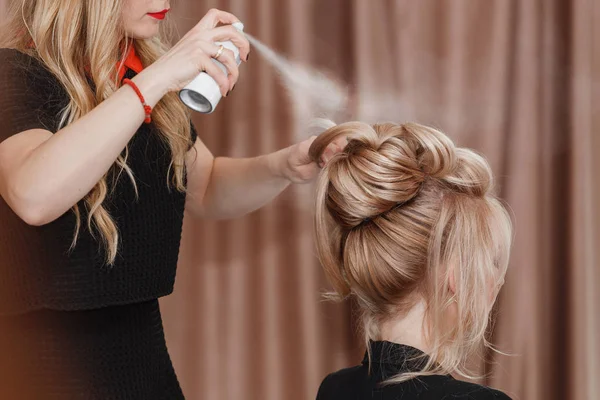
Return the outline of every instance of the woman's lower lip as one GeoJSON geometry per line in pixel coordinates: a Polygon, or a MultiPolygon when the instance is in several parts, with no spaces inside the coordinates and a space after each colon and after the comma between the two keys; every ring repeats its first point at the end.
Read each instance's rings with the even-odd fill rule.
{"type": "Polygon", "coordinates": [[[148,15],[154,18],[159,20],[163,20],[165,18],[166,14],[167,13],[148,13],[148,15]]]}

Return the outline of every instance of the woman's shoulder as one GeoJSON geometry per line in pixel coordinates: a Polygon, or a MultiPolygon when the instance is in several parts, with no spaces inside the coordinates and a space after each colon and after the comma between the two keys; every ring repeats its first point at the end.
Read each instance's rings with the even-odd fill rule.
{"type": "Polygon", "coordinates": [[[398,386],[394,389],[399,393],[404,393],[408,391],[415,395],[420,395],[422,399],[439,399],[449,397],[456,400],[512,400],[509,396],[498,390],[486,386],[454,379],[454,378],[448,375],[434,375],[430,376],[422,376],[406,382],[396,385],[390,387],[398,386]]]}
{"type": "Polygon", "coordinates": [[[354,393],[356,393],[358,388],[367,377],[364,366],[360,365],[353,367],[347,368],[328,374],[323,380],[318,390],[317,400],[333,400],[346,398],[354,393]]]}
{"type": "Polygon", "coordinates": [[[31,129],[43,129],[55,132],[58,128],[62,111],[68,103],[69,99],[64,88],[56,77],[36,57],[14,49],[0,48],[0,91],[2,95],[0,99],[0,142],[15,134],[31,129]]]}
{"type": "Polygon", "coordinates": [[[41,63],[31,54],[12,48],[0,48],[0,65],[5,66],[14,66],[16,65],[21,66],[24,62],[26,66],[27,65],[37,65],[41,63]]]}
{"type": "Polygon", "coordinates": [[[17,49],[9,48],[0,48],[0,73],[5,77],[15,77],[19,76],[28,78],[29,79],[38,77],[46,80],[50,79],[53,81],[55,80],[54,75],[44,66],[43,62],[32,54],[17,49]]]}
{"type": "Polygon", "coordinates": [[[382,386],[367,370],[363,365],[340,370],[326,376],[319,388],[317,400],[330,400],[345,399],[351,397],[361,399],[371,399],[376,392],[380,399],[397,399],[407,395],[424,400],[445,398],[449,396],[456,400],[512,400],[509,396],[502,392],[485,386],[457,380],[449,376],[442,375],[424,376],[401,383],[382,386]],[[356,397],[358,393],[363,396],[364,397],[356,397]]]}
{"type": "Polygon", "coordinates": [[[18,91],[26,91],[37,96],[41,93],[56,93],[64,96],[63,87],[60,82],[56,77],[35,54],[11,48],[0,48],[0,86],[5,89],[14,89],[18,91]]]}
{"type": "Polygon", "coordinates": [[[510,397],[501,391],[485,386],[473,383],[457,380],[448,376],[433,376],[432,378],[439,378],[441,385],[441,391],[445,394],[451,394],[455,399],[474,400],[511,400],[510,397]]]}
{"type": "Polygon", "coordinates": [[[21,57],[23,56],[28,57],[32,57],[25,53],[13,48],[4,48],[0,47],[0,56],[1,54],[0,62],[4,62],[8,60],[10,60],[16,57],[21,57]]]}

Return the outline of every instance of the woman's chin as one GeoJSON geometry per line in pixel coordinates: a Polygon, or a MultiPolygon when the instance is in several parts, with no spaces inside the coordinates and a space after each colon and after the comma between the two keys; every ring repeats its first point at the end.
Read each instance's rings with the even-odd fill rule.
{"type": "Polygon", "coordinates": [[[155,23],[151,23],[153,24],[145,26],[130,30],[127,32],[127,36],[134,39],[141,39],[139,40],[147,39],[151,39],[159,34],[159,24],[155,23]]]}

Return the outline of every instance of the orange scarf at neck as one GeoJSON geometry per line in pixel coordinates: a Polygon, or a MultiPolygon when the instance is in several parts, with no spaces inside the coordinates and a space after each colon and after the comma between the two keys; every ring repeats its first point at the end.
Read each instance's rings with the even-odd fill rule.
{"type": "MultiPolygon", "coordinates": [[[[118,69],[119,82],[121,82],[128,69],[130,69],[139,74],[144,68],[141,60],[137,54],[135,50],[135,46],[131,43],[128,47],[128,51],[127,55],[122,66],[120,60],[116,64],[116,69],[118,69]]],[[[35,43],[31,40],[28,47],[35,50],[35,43]]],[[[89,71],[86,67],[86,71],[90,72],[89,71]]]]}
{"type": "Polygon", "coordinates": [[[122,66],[120,66],[120,60],[117,64],[119,80],[120,83],[122,81],[124,76],[128,69],[130,69],[139,74],[144,68],[140,58],[137,54],[133,45],[130,45],[127,55],[124,62],[122,66]]]}

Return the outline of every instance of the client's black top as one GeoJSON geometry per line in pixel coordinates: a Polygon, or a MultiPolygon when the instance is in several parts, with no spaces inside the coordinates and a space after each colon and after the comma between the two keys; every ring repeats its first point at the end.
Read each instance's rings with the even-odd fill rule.
{"type": "MultiPolygon", "coordinates": [[[[80,208],[82,224],[77,244],[70,250],[76,225],[75,212],[69,211],[51,223],[40,227],[30,226],[21,220],[0,196],[0,394],[9,383],[19,389],[18,382],[25,383],[22,389],[39,386],[46,393],[41,398],[80,399],[145,399],[182,397],[166,351],[157,299],[172,292],[180,243],[185,195],[168,186],[171,157],[169,148],[162,140],[153,124],[143,124],[130,142],[127,162],[136,178],[138,197],[127,173],[109,177],[109,182],[116,181],[115,189],[103,204],[117,223],[120,237],[119,253],[113,266],[106,266],[104,250],[87,226],[87,213],[82,201],[80,208]]],[[[15,50],[0,49],[0,143],[21,131],[38,128],[54,132],[58,130],[62,113],[69,101],[67,93],[58,80],[36,59],[15,50]]],[[[132,78],[136,73],[128,70],[126,77],[132,78]]],[[[191,144],[197,135],[192,131],[191,144]]],[[[11,398],[27,398],[23,395],[11,398]]]]}
{"type": "Polygon", "coordinates": [[[327,376],[322,383],[317,396],[317,400],[438,400],[446,399],[461,400],[505,400],[510,398],[502,392],[478,385],[457,380],[447,375],[438,375],[415,378],[398,384],[381,385],[382,382],[400,373],[420,371],[427,361],[425,354],[419,350],[412,347],[385,341],[370,342],[371,356],[370,370],[367,352],[361,365],[341,370],[327,376]]]}

